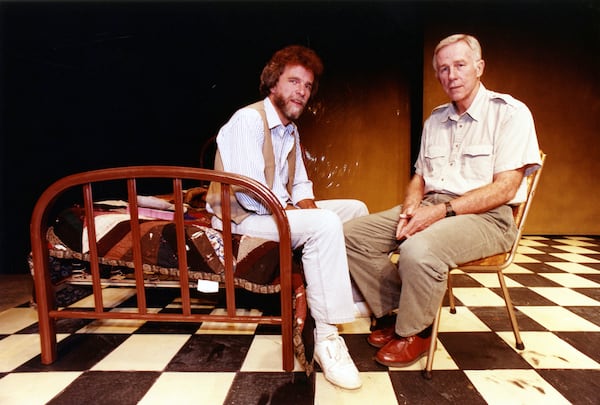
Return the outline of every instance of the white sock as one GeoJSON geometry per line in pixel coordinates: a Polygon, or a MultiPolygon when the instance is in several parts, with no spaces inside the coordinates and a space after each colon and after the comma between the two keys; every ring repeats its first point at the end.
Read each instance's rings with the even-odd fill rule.
{"type": "Polygon", "coordinates": [[[315,342],[319,342],[325,340],[329,336],[333,334],[337,335],[338,331],[337,326],[331,324],[316,322],[315,327],[315,342]]]}

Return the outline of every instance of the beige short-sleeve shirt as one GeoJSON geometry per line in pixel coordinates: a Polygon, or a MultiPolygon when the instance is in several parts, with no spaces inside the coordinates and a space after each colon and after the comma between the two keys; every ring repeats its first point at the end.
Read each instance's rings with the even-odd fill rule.
{"type": "MultiPolygon", "coordinates": [[[[416,173],[425,179],[425,193],[437,192],[460,196],[472,190],[492,183],[494,175],[500,172],[527,167],[525,175],[528,175],[540,167],[540,152],[532,114],[525,104],[509,95],[489,91],[481,84],[475,99],[469,109],[462,115],[458,114],[453,104],[449,103],[435,108],[424,124],[419,155],[415,164],[416,173]]],[[[515,197],[510,203],[518,203],[524,201],[526,192],[526,185],[524,180],[515,197]]]]}

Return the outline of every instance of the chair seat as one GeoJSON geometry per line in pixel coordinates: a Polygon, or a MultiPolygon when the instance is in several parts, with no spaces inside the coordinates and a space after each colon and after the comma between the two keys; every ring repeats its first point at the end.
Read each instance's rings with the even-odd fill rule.
{"type": "MultiPolygon", "coordinates": [[[[458,267],[463,268],[473,266],[500,266],[504,264],[509,254],[508,251],[507,253],[503,253],[487,257],[462,264],[458,267]]],[[[494,271],[496,270],[491,270],[494,271]]]]}

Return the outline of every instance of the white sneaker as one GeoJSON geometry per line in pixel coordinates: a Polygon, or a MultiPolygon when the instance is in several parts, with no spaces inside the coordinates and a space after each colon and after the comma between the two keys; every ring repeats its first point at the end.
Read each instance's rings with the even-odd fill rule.
{"type": "Polygon", "coordinates": [[[356,389],[361,387],[362,383],[357,369],[348,352],[347,347],[342,337],[336,334],[331,334],[324,340],[315,344],[314,353],[314,358],[320,365],[326,379],[333,384],[346,389],[356,389]]]}

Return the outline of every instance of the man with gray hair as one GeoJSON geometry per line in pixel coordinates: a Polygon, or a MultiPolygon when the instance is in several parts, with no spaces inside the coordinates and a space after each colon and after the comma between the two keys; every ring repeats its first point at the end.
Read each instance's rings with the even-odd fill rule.
{"type": "Polygon", "coordinates": [[[427,353],[431,338],[431,326],[444,295],[449,269],[459,264],[506,251],[513,243],[516,233],[511,206],[525,200],[526,184],[525,177],[540,167],[540,153],[532,114],[525,104],[508,95],[487,90],[481,82],[485,65],[478,40],[470,35],[456,34],[441,40],[434,51],[433,64],[435,75],[451,102],[435,108],[424,124],[419,154],[415,164],[415,173],[408,185],[402,205],[350,221],[343,225],[350,272],[378,321],[367,340],[371,345],[379,348],[375,361],[387,366],[400,367],[411,364],[427,353]],[[400,254],[397,266],[390,261],[389,254],[396,251],[400,254]]]}

